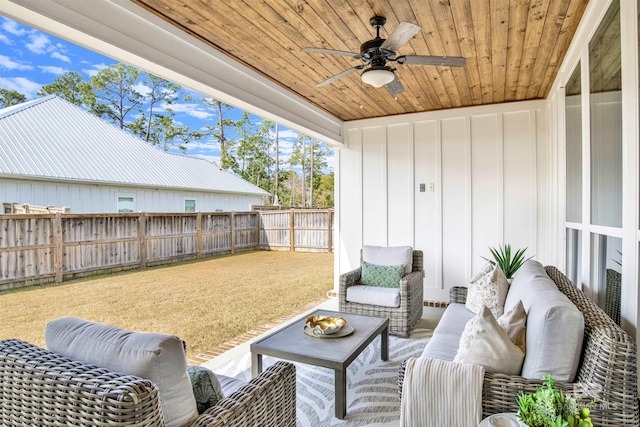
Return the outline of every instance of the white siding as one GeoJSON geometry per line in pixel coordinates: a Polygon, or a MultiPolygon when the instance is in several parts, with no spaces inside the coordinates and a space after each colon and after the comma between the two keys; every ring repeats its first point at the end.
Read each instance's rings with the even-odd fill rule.
{"type": "Polygon", "coordinates": [[[545,129],[542,101],[477,107],[346,123],[348,144],[338,152],[339,182],[339,214],[338,225],[341,242],[336,259],[336,269],[340,274],[359,266],[359,250],[363,244],[390,245],[410,245],[425,252],[425,300],[447,301],[449,287],[465,284],[484,262],[481,256],[489,256],[488,246],[509,243],[516,247],[529,247],[528,253],[544,263],[548,255],[545,246],[539,247],[538,242],[547,231],[538,226],[538,198],[545,198],[548,185],[538,182],[538,171],[538,155],[546,156],[546,134],[539,129],[545,129]],[[420,193],[420,184],[425,184],[425,191],[420,193]]]}
{"type": "Polygon", "coordinates": [[[0,203],[9,203],[28,204],[40,206],[71,207],[71,213],[104,213],[117,212],[117,196],[127,196],[134,197],[135,211],[154,212],[184,212],[184,199],[196,199],[196,210],[204,212],[211,212],[217,209],[225,211],[248,211],[252,203],[258,205],[263,203],[261,196],[215,193],[145,189],[142,188],[72,184],[53,182],[0,179],[0,203]]]}

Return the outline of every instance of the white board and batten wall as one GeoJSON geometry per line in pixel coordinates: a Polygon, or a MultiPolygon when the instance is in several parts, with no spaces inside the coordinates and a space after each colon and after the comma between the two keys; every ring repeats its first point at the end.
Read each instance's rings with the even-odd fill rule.
{"type": "Polygon", "coordinates": [[[69,207],[72,213],[109,213],[118,212],[118,197],[133,198],[133,212],[185,212],[185,200],[195,200],[195,210],[203,212],[228,211],[250,211],[250,205],[260,205],[264,203],[262,196],[233,193],[217,192],[201,192],[185,190],[159,189],[140,187],[136,187],[101,185],[87,183],[79,184],[59,181],[11,179],[0,178],[0,201],[7,203],[28,204],[40,206],[69,207]]]}
{"type": "Polygon", "coordinates": [[[424,252],[425,279],[424,284],[424,300],[448,301],[450,287],[465,284],[486,262],[482,257],[490,257],[489,247],[507,243],[514,248],[528,248],[527,253],[544,263],[548,261],[550,244],[547,230],[551,208],[545,199],[549,189],[549,163],[543,101],[528,101],[349,122],[345,124],[345,145],[336,151],[338,232],[339,240],[335,260],[336,288],[339,275],[359,266],[360,249],[365,245],[399,246],[409,245],[424,252]]]}

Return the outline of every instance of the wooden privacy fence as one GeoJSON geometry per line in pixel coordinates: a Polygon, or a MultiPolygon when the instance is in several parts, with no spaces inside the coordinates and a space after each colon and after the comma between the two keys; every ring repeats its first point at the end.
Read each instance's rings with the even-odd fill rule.
{"type": "Polygon", "coordinates": [[[323,252],[331,252],[333,248],[333,210],[296,210],[274,211],[191,213],[31,214],[18,214],[0,215],[0,289],[26,284],[54,281],[59,282],[69,278],[78,277],[102,271],[117,271],[252,249],[323,252]]]}

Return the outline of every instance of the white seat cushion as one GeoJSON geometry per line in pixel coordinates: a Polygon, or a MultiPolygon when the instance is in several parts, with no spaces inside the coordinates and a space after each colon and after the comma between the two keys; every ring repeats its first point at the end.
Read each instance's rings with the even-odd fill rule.
{"type": "Polygon", "coordinates": [[[411,246],[383,247],[385,246],[364,246],[362,253],[362,260],[368,263],[381,266],[395,266],[405,264],[405,275],[412,272],[413,251],[411,246]]]}
{"type": "Polygon", "coordinates": [[[49,350],[75,360],[82,361],[117,372],[133,375],[152,381],[158,388],[160,401],[167,427],[176,427],[185,425],[198,416],[196,402],[187,371],[187,364],[182,340],[175,336],[162,334],[133,332],[72,317],[65,317],[47,323],[45,334],[45,342],[49,350]]]}
{"type": "Polygon", "coordinates": [[[400,307],[400,288],[390,288],[361,285],[347,287],[347,292],[346,299],[348,302],[389,307],[400,307]]]}

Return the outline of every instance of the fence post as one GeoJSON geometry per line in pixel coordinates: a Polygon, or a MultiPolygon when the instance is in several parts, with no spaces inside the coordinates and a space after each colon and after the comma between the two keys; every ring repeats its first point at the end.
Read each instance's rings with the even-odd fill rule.
{"type": "Polygon", "coordinates": [[[258,250],[262,249],[262,237],[264,233],[261,231],[264,230],[264,225],[262,219],[262,212],[259,210],[257,210],[256,220],[257,220],[258,231],[257,248],[258,250]]]}
{"type": "Polygon", "coordinates": [[[231,253],[235,253],[235,225],[235,213],[232,211],[230,214],[230,219],[231,245],[231,253]]]}
{"type": "Polygon", "coordinates": [[[334,252],[332,250],[333,246],[332,237],[333,239],[332,232],[333,227],[332,220],[332,211],[328,209],[326,213],[328,217],[327,224],[328,222],[328,252],[330,253],[334,252]]]}
{"type": "Polygon", "coordinates": [[[54,240],[54,260],[55,282],[59,283],[63,281],[63,245],[62,224],[62,220],[61,213],[57,212],[54,217],[53,223],[54,227],[54,232],[53,236],[54,240]]]}
{"type": "Polygon", "coordinates": [[[196,233],[197,237],[196,246],[196,255],[199,260],[202,256],[202,248],[203,244],[202,239],[202,216],[200,211],[197,212],[196,221],[197,221],[196,226],[196,233]]]}
{"type": "Polygon", "coordinates": [[[290,251],[294,252],[295,250],[295,224],[294,211],[292,208],[290,211],[290,251]]]}
{"type": "Polygon", "coordinates": [[[140,264],[141,268],[145,268],[146,266],[147,255],[146,252],[147,247],[146,242],[146,216],[144,212],[140,212],[139,216],[138,225],[139,244],[140,264]]]}

